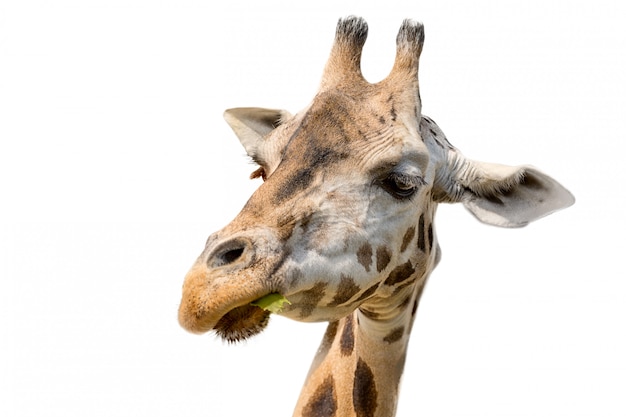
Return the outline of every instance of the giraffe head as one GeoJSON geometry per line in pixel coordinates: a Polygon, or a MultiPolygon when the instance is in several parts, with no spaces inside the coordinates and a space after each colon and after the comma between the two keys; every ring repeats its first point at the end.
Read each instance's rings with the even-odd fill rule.
{"type": "Polygon", "coordinates": [[[361,75],[360,59],[368,28],[362,19],[352,17],[338,21],[335,41],[317,94],[309,106],[294,116],[283,110],[240,108],[226,110],[225,117],[249,155],[260,167],[251,175],[264,181],[232,222],[209,237],[205,248],[185,279],[178,321],[191,332],[215,331],[230,342],[254,335],[266,326],[269,313],[249,303],[271,293],[281,293],[291,302],[280,314],[301,321],[331,321],[345,316],[358,308],[378,321],[390,318],[399,307],[406,306],[415,283],[425,278],[438,262],[440,252],[433,229],[433,219],[437,204],[461,202],[482,222],[503,227],[518,227],[573,203],[572,195],[553,179],[533,168],[483,163],[464,158],[447,140],[434,121],[422,115],[417,73],[424,38],[423,25],[406,20],[398,31],[396,60],[388,77],[373,85],[361,75]]]}

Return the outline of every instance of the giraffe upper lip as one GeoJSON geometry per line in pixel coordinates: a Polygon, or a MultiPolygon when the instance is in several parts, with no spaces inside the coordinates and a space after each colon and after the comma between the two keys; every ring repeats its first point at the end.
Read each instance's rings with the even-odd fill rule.
{"type": "MultiPolygon", "coordinates": [[[[262,278],[250,270],[240,271],[236,274],[226,277],[211,272],[204,264],[199,262],[190,270],[185,279],[182,298],[178,313],[179,324],[185,329],[193,333],[204,333],[214,329],[224,317],[233,317],[232,312],[243,307],[243,310],[238,310],[239,314],[252,302],[270,293],[262,278]]],[[[254,309],[249,309],[249,313],[255,313],[254,309]]]]}

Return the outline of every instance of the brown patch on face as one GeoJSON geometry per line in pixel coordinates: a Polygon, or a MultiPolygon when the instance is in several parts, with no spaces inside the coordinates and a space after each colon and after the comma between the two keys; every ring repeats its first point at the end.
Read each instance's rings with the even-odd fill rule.
{"type": "Polygon", "coordinates": [[[283,203],[287,200],[294,197],[298,193],[309,187],[315,177],[316,171],[316,166],[310,166],[304,169],[299,170],[289,177],[288,180],[281,183],[281,187],[277,188],[277,192],[273,194],[273,204],[277,206],[283,203]]]}
{"type": "Polygon", "coordinates": [[[336,415],[337,409],[337,398],[336,396],[334,379],[332,375],[330,375],[319,385],[310,399],[302,411],[302,417],[332,417],[336,415]]]}
{"type": "Polygon", "coordinates": [[[401,339],[404,333],[404,327],[400,326],[391,330],[382,340],[390,344],[396,342],[401,339]]]}
{"type": "Polygon", "coordinates": [[[431,223],[428,228],[428,247],[429,253],[432,249],[433,241],[433,230],[432,223],[431,223]]]}
{"type": "Polygon", "coordinates": [[[361,288],[355,284],[354,279],[348,276],[341,274],[340,282],[335,295],[332,301],[327,305],[330,307],[336,306],[344,303],[351,299],[355,294],[359,292],[361,288]]]}
{"type": "Polygon", "coordinates": [[[341,337],[340,342],[340,351],[342,356],[347,356],[351,355],[354,347],[353,315],[351,315],[345,318],[344,326],[341,337]]]}
{"type": "Polygon", "coordinates": [[[350,133],[355,130],[355,121],[351,109],[355,107],[353,100],[348,98],[343,94],[328,93],[319,95],[305,114],[296,130],[292,134],[284,150],[280,165],[268,180],[266,184],[276,182],[272,195],[272,203],[278,206],[293,198],[297,198],[298,194],[310,188],[316,177],[330,166],[340,163],[350,157],[350,153],[346,139],[352,137],[350,133]]]}
{"type": "Polygon", "coordinates": [[[376,254],[377,270],[378,272],[382,272],[390,262],[391,256],[388,250],[385,246],[382,246],[377,248],[376,254]]]}
{"type": "Polygon", "coordinates": [[[323,282],[318,282],[320,283],[315,284],[313,288],[302,292],[301,310],[302,310],[299,317],[303,319],[310,316],[315,308],[319,305],[319,301],[323,298],[325,294],[325,290],[328,284],[323,282]]]}
{"type": "Polygon", "coordinates": [[[392,286],[403,282],[409,279],[414,274],[415,270],[410,261],[405,262],[407,263],[400,265],[393,269],[384,283],[386,285],[392,286]]]}
{"type": "Polygon", "coordinates": [[[425,232],[424,215],[422,214],[419,219],[418,226],[418,242],[417,242],[419,250],[425,253],[426,251],[425,232]]]}
{"type": "Polygon", "coordinates": [[[369,273],[372,262],[372,256],[373,254],[371,245],[368,243],[366,243],[361,246],[357,252],[357,258],[359,263],[364,267],[367,272],[369,273]]]}
{"type": "Polygon", "coordinates": [[[409,244],[412,240],[415,234],[415,228],[416,227],[412,226],[406,232],[403,238],[403,240],[401,246],[401,252],[404,252],[407,248],[409,244]]]}
{"type": "Polygon", "coordinates": [[[353,388],[353,404],[355,411],[357,417],[374,417],[377,406],[377,395],[378,395],[373,372],[366,362],[359,358],[355,372],[353,388]]]}

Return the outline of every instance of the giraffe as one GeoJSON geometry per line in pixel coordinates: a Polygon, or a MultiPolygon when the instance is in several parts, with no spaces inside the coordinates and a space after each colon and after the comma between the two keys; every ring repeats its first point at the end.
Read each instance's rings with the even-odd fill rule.
{"type": "Polygon", "coordinates": [[[368,83],[361,73],[360,60],[368,29],[364,19],[352,16],[339,20],[334,41],[317,94],[307,107],[294,115],[279,109],[237,108],[227,110],[223,115],[258,168],[250,177],[264,180],[231,223],[209,237],[204,250],[185,277],[179,313],[180,326],[193,333],[213,331],[230,343],[250,337],[266,328],[270,313],[251,303],[269,294],[279,293],[290,301],[279,314],[303,322],[329,322],[292,415],[302,417],[376,416],[389,417],[395,414],[407,348],[420,297],[429,276],[440,260],[441,252],[433,221],[438,203],[462,203],[480,222],[501,227],[519,227],[575,203],[572,194],[551,177],[530,166],[513,167],[468,159],[452,146],[436,123],[422,113],[417,71],[424,38],[423,25],[407,19],[402,23],[396,39],[396,58],[389,76],[377,83],[368,83]]]}

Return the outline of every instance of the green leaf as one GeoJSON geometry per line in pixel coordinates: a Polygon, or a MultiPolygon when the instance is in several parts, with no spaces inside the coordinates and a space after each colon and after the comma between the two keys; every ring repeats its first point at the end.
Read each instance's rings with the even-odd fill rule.
{"type": "Polygon", "coordinates": [[[250,303],[251,305],[259,307],[263,309],[272,313],[279,313],[282,311],[284,303],[291,304],[285,297],[280,294],[276,293],[272,293],[250,303]]]}

